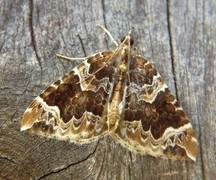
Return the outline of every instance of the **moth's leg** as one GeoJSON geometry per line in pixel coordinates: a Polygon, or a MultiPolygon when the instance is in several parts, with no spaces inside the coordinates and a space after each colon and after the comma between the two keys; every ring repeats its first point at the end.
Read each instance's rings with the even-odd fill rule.
{"type": "Polygon", "coordinates": [[[95,25],[98,27],[102,29],[109,37],[113,43],[117,46],[118,46],[118,44],[114,39],[110,33],[104,26],[100,25],[95,25]]]}
{"type": "Polygon", "coordinates": [[[80,61],[84,61],[86,58],[87,57],[79,58],[73,58],[62,55],[58,54],[56,54],[57,57],[63,59],[63,60],[72,61],[78,61],[76,60],[80,61]]]}

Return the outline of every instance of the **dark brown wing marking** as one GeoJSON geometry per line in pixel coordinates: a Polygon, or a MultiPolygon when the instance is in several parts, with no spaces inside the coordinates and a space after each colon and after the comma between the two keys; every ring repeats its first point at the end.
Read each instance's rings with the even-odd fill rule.
{"type": "MultiPolygon", "coordinates": [[[[72,142],[88,143],[105,134],[109,134],[116,139],[123,145],[133,151],[158,157],[179,158],[196,160],[197,150],[197,142],[194,131],[188,119],[176,99],[171,93],[159,74],[149,61],[140,56],[135,51],[131,50],[131,30],[120,45],[113,51],[108,51],[96,54],[89,57],[69,73],[46,89],[42,94],[35,99],[25,112],[22,122],[21,130],[28,130],[34,133],[63,140],[68,140],[72,142]]],[[[102,27],[110,36],[109,32],[102,27]]]]}
{"type": "Polygon", "coordinates": [[[188,119],[177,101],[171,93],[159,74],[157,72],[155,68],[146,60],[140,56],[134,56],[131,60],[129,67],[129,80],[130,82],[127,89],[123,118],[116,132],[116,136],[119,142],[133,151],[139,152],[142,154],[149,154],[155,156],[177,158],[183,158],[188,157],[195,161],[197,152],[197,142],[195,138],[195,134],[190,123],[189,123],[188,119]]]}
{"type": "Polygon", "coordinates": [[[29,130],[34,133],[49,137],[52,137],[65,140],[69,140],[73,142],[83,142],[83,143],[96,138],[107,131],[106,116],[107,111],[106,106],[109,94],[111,90],[112,77],[114,72],[114,67],[107,64],[112,55],[112,52],[107,51],[89,57],[70,72],[47,88],[44,92],[33,101],[24,114],[22,122],[22,130],[29,130]]]}

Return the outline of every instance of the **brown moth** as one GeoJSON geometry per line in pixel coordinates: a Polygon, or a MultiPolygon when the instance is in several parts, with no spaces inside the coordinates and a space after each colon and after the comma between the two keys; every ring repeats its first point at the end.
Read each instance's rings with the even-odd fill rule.
{"type": "Polygon", "coordinates": [[[132,47],[131,40],[131,30],[119,46],[114,40],[108,31],[104,27],[98,26],[106,32],[117,46],[113,51],[105,51],[83,58],[84,60],[70,72],[52,84],[40,95],[34,99],[25,112],[21,124],[21,131],[27,130],[32,133],[60,140],[67,140],[74,143],[89,143],[105,135],[109,135],[133,152],[137,152],[141,154],[148,154],[157,157],[177,159],[187,159],[196,160],[197,150],[198,145],[193,128],[186,115],[175,98],[170,91],[160,75],[149,61],[144,58],[132,47]]]}

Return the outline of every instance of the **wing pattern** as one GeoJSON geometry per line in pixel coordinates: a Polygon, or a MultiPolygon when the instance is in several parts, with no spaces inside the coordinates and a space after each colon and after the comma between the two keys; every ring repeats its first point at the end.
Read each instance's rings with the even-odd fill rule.
{"type": "Polygon", "coordinates": [[[112,78],[115,68],[107,63],[114,53],[107,51],[89,57],[63,77],[51,85],[40,95],[33,101],[24,114],[21,126],[21,130],[28,130],[33,133],[48,137],[75,142],[85,143],[95,139],[100,135],[104,134],[107,130],[106,106],[112,86],[112,78]]]}
{"type": "Polygon", "coordinates": [[[127,89],[126,97],[123,115],[122,114],[123,119],[116,131],[115,135],[122,145],[127,147],[133,151],[143,154],[149,154],[153,156],[176,158],[183,158],[188,157],[193,160],[195,160],[197,152],[197,143],[194,131],[184,112],[175,98],[171,93],[159,74],[149,61],[140,56],[135,54],[131,59],[129,67],[129,76],[128,81],[130,82],[127,89]]]}
{"type": "Polygon", "coordinates": [[[171,93],[159,74],[150,62],[139,55],[135,50],[131,48],[131,35],[130,32],[117,48],[112,51],[106,51],[87,57],[84,61],[63,77],[51,85],[31,103],[24,114],[21,124],[21,130],[26,130],[44,136],[61,140],[67,140],[76,143],[88,143],[106,134],[110,135],[124,146],[133,151],[142,154],[148,154],[156,157],[186,159],[196,160],[197,150],[197,141],[195,137],[195,133],[186,115],[175,98],[171,93]]]}

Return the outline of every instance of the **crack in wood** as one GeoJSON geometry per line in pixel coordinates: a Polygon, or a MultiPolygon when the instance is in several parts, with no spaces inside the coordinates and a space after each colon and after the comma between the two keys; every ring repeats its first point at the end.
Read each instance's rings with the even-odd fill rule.
{"type": "Polygon", "coordinates": [[[17,161],[16,163],[11,157],[1,156],[0,157],[1,160],[5,160],[17,165],[17,161]]]}
{"type": "Polygon", "coordinates": [[[29,18],[29,26],[31,38],[32,46],[36,56],[36,58],[39,64],[41,71],[42,73],[42,66],[41,59],[39,55],[37,50],[37,46],[35,36],[33,25],[33,16],[34,4],[33,0],[29,0],[29,11],[30,9],[29,18]]]}
{"type": "Polygon", "coordinates": [[[77,34],[77,36],[80,42],[84,55],[84,57],[88,57],[87,56],[83,42],[79,34],[77,34]]]}
{"type": "MultiPolygon", "coordinates": [[[[105,8],[105,4],[104,0],[101,0],[102,8],[103,15],[102,13],[102,15],[104,23],[104,27],[107,29],[106,15],[105,17],[106,12],[105,8]]],[[[105,38],[104,37],[105,41],[105,44],[107,49],[109,50],[108,43],[107,39],[105,38]]]]}
{"type": "Polygon", "coordinates": [[[174,85],[176,93],[176,98],[179,102],[178,92],[178,88],[176,75],[175,64],[174,46],[173,43],[172,29],[171,16],[171,1],[169,0],[167,0],[166,4],[167,6],[167,22],[168,34],[170,49],[171,60],[172,68],[173,77],[174,81],[174,85]]]}
{"type": "Polygon", "coordinates": [[[74,163],[71,163],[65,166],[58,169],[52,171],[48,173],[43,175],[43,176],[37,178],[35,179],[40,180],[49,176],[53,174],[55,174],[68,169],[69,168],[75,165],[82,163],[87,160],[92,156],[95,154],[97,148],[99,143],[97,142],[96,146],[95,147],[91,153],[86,157],[85,158],[78,161],[74,163]]]}

